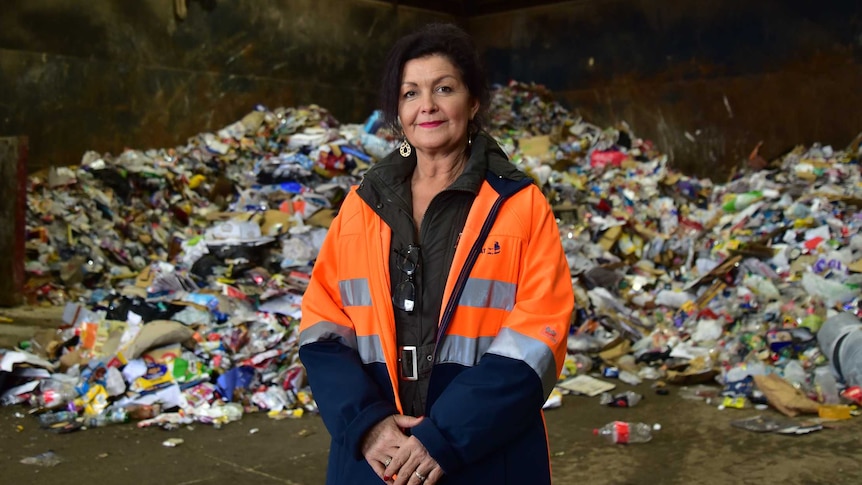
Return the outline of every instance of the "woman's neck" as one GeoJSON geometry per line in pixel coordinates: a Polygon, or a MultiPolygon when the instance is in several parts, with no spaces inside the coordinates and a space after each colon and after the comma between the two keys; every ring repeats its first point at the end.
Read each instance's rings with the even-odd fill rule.
{"type": "Polygon", "coordinates": [[[463,171],[467,161],[466,152],[460,151],[455,153],[435,157],[417,153],[417,164],[413,174],[413,184],[419,183],[439,187],[441,190],[448,186],[458,178],[463,171]]]}

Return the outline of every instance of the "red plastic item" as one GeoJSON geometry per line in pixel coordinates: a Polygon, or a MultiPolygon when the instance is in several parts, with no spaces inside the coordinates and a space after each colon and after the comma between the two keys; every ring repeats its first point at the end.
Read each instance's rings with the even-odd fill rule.
{"type": "Polygon", "coordinates": [[[613,150],[599,151],[597,150],[592,152],[590,159],[590,166],[593,168],[605,169],[609,166],[614,167],[620,167],[622,163],[629,155],[617,150],[613,150]]]}
{"type": "Polygon", "coordinates": [[[862,388],[859,386],[852,386],[847,388],[843,391],[841,396],[856,403],[862,405],[862,388]]]}

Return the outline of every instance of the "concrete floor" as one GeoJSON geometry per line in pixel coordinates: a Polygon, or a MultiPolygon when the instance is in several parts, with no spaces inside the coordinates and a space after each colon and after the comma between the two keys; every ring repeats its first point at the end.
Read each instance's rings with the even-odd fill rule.
{"type": "MultiPolygon", "coordinates": [[[[811,484],[862,484],[862,468],[858,466],[860,420],[836,422],[827,429],[803,436],[755,433],[731,427],[730,421],[760,414],[780,416],[775,410],[719,410],[703,402],[682,399],[673,386],[669,396],[658,396],[644,386],[637,389],[647,397],[636,407],[627,409],[602,407],[596,398],[565,396],[562,408],[546,411],[555,484],[735,484],[760,483],[811,484]],[[663,428],[650,443],[624,446],[607,444],[592,435],[592,429],[613,420],[659,422],[663,428]]],[[[132,425],[120,425],[59,435],[39,428],[35,418],[22,407],[0,407],[0,484],[96,484],[118,483],[187,485],[233,483],[313,485],[324,483],[329,436],[317,415],[295,420],[274,421],[261,414],[251,414],[218,430],[202,423],[170,432],[159,429],[139,429],[132,425]],[[64,461],[51,469],[20,463],[20,459],[52,450],[64,461]],[[185,442],[174,448],[161,445],[167,438],[182,438],[185,442]]],[[[19,317],[14,325],[0,324],[0,343],[45,326],[19,317]]],[[[624,383],[617,390],[630,389],[624,383]]]]}

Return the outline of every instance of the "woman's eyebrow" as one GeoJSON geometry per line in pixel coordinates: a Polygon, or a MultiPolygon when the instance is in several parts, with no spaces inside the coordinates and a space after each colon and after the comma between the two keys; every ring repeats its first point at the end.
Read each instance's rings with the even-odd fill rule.
{"type": "MultiPolygon", "coordinates": [[[[432,81],[432,84],[436,84],[447,78],[450,78],[455,79],[455,76],[454,76],[450,74],[446,74],[437,78],[432,81]]],[[[402,82],[402,86],[417,86],[418,84],[414,82],[408,81],[402,82]]]]}

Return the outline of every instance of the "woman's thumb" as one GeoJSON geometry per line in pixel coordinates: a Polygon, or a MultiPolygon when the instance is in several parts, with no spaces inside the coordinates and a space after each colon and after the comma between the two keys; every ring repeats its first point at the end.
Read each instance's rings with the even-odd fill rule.
{"type": "Polygon", "coordinates": [[[421,416],[416,417],[405,415],[396,415],[394,417],[395,421],[399,428],[411,428],[417,426],[425,418],[421,416]]]}

